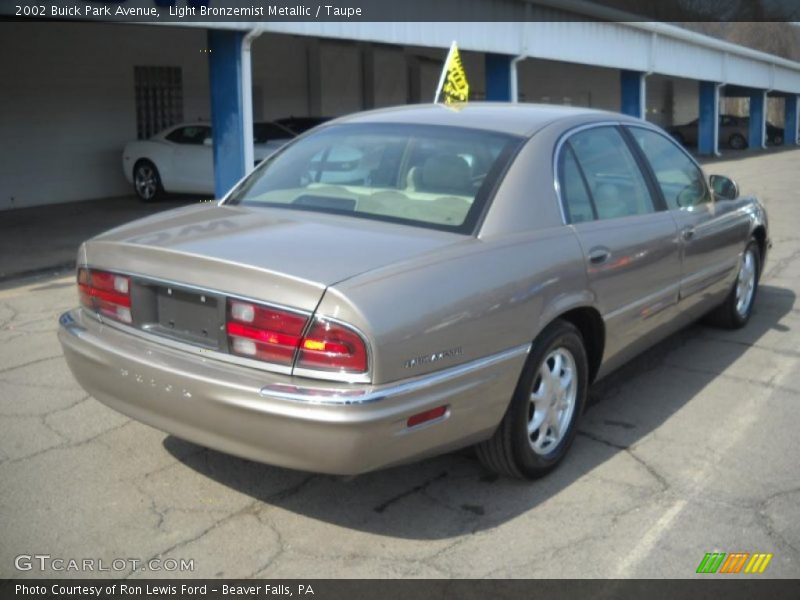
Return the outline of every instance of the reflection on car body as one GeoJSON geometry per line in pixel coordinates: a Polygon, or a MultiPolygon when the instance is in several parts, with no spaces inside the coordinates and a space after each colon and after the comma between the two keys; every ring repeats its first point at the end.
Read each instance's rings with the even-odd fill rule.
{"type": "Polygon", "coordinates": [[[727,327],[743,327],[750,317],[769,243],[765,208],[722,175],[708,179],[693,159],[659,127],[621,115],[575,108],[529,105],[471,104],[456,112],[439,106],[418,106],[362,113],[326,123],[279,149],[217,204],[186,207],[123,226],[85,242],[78,255],[79,308],[62,315],[59,336],[70,368],[86,391],[117,410],[173,434],[236,455],[286,467],[338,474],[360,473],[473,444],[487,467],[514,477],[539,477],[556,466],[571,446],[590,384],[670,333],[704,315],[727,327]]]}

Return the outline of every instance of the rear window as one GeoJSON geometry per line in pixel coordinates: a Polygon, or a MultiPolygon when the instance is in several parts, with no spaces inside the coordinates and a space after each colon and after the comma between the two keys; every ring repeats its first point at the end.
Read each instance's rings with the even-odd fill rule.
{"type": "Polygon", "coordinates": [[[391,124],[351,124],[330,126],[297,141],[271,157],[234,192],[227,203],[346,214],[356,217],[397,222],[463,233],[472,232],[497,182],[522,139],[514,136],[461,128],[391,124]]]}

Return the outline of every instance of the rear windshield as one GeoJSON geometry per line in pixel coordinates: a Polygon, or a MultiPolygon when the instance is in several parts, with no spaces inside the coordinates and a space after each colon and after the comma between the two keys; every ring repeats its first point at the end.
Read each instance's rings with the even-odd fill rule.
{"type": "Polygon", "coordinates": [[[522,140],[518,137],[484,131],[451,127],[392,124],[345,124],[326,127],[298,140],[266,161],[232,194],[226,203],[347,214],[356,217],[404,223],[462,233],[472,232],[498,180],[522,140]]]}

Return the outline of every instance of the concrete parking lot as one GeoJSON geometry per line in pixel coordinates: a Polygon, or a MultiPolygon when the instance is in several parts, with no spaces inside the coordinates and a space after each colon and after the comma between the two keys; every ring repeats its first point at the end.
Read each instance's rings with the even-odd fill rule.
{"type": "Polygon", "coordinates": [[[0,578],[82,573],[15,569],[16,555],[43,554],[66,559],[193,559],[193,572],[108,571],[103,576],[300,577],[691,577],[706,552],[767,552],[775,555],[763,577],[800,577],[800,304],[800,199],[797,192],[800,149],[714,162],[707,170],[734,176],[745,193],[757,193],[769,208],[773,246],[750,325],[734,333],[696,325],[665,341],[595,387],[576,443],[562,467],[542,481],[526,483],[490,476],[467,451],[350,479],[301,473],[249,462],[193,445],[123,417],[88,397],[74,382],[64,362],[55,335],[57,315],[77,302],[71,273],[4,282],[0,291],[0,578]]]}

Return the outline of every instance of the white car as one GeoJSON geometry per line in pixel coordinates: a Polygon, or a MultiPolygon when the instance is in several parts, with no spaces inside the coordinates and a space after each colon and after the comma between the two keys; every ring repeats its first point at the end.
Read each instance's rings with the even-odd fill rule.
{"type": "MultiPolygon", "coordinates": [[[[133,184],[137,197],[146,202],[155,201],[162,193],[214,194],[214,180],[212,130],[208,123],[184,123],[170,127],[148,139],[129,142],[123,150],[123,168],[126,179],[133,184]]],[[[256,122],[254,126],[254,160],[256,164],[276,151],[297,134],[274,122],[256,122]]]]}

